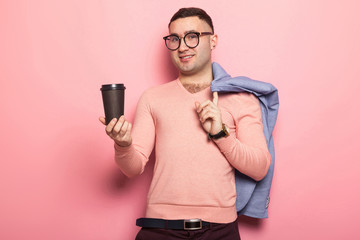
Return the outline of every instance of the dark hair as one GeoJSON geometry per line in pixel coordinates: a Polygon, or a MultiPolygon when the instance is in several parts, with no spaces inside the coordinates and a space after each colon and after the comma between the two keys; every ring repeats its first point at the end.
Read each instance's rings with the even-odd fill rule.
{"type": "Polygon", "coordinates": [[[199,8],[191,7],[189,8],[182,8],[177,11],[173,16],[170,21],[168,25],[169,28],[170,26],[170,24],[174,21],[180,18],[183,18],[196,16],[205,21],[211,28],[213,33],[214,33],[214,29],[211,17],[203,10],[199,8]]]}

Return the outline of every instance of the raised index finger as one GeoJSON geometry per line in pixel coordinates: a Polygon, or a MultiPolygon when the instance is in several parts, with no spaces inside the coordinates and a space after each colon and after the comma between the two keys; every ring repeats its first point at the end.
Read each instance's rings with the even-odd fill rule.
{"type": "Polygon", "coordinates": [[[218,101],[218,92],[213,92],[213,102],[217,107],[218,101]]]}

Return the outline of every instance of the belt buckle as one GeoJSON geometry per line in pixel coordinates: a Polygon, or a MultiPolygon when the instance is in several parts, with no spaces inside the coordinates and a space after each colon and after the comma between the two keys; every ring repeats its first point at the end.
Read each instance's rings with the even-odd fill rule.
{"type": "Polygon", "coordinates": [[[184,221],[184,230],[198,230],[202,229],[202,220],[200,219],[187,219],[185,220],[184,221]]]}

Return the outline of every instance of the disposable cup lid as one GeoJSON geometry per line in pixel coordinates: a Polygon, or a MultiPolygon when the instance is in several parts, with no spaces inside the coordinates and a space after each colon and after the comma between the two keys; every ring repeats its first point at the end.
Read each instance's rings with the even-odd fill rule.
{"type": "Polygon", "coordinates": [[[102,85],[102,88],[100,89],[101,91],[114,90],[122,90],[126,89],[124,85],[125,84],[105,84],[107,85],[102,85]]]}

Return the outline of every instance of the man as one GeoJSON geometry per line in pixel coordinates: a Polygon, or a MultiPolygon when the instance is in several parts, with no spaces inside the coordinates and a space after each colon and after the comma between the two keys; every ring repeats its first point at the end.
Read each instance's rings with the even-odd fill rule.
{"type": "MultiPolygon", "coordinates": [[[[170,51],[171,58],[179,73],[178,79],[145,91],[139,101],[133,126],[122,116],[118,119],[113,119],[106,127],[106,133],[115,141],[115,161],[126,176],[132,177],[142,173],[154,146],[156,159],[153,178],[149,191],[145,218],[139,219],[136,224],[143,227],[138,234],[136,239],[219,239],[240,239],[237,223],[237,214],[235,204],[236,197],[234,168],[257,181],[261,180],[267,173],[271,160],[264,135],[259,101],[254,95],[247,93],[220,94],[211,92],[210,87],[213,77],[211,55],[217,44],[218,37],[214,32],[212,21],[206,12],[197,8],[182,8],[171,18],[169,25],[169,35],[164,38],[166,46],[170,51]]],[[[101,116],[100,121],[105,125],[105,119],[101,116]]]]}

